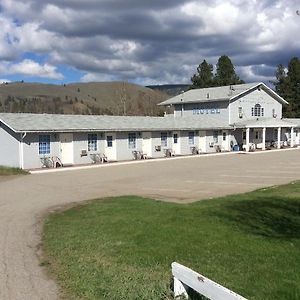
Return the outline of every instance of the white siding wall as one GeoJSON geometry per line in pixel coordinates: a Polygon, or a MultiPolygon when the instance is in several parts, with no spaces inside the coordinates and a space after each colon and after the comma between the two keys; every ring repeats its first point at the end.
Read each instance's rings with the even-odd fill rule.
{"type": "Polygon", "coordinates": [[[91,159],[90,154],[95,153],[99,153],[103,154],[105,151],[105,142],[104,133],[98,132],[90,132],[88,133],[74,133],[73,136],[74,143],[73,141],[74,160],[74,164],[85,164],[92,163],[91,159]],[[97,151],[88,151],[88,134],[97,134],[97,151]],[[82,150],[86,150],[87,154],[87,156],[81,156],[82,150]]]}
{"type": "Polygon", "coordinates": [[[191,131],[193,132],[194,132],[194,142],[193,144],[189,144],[189,133],[190,131],[181,131],[180,134],[180,154],[183,155],[187,155],[192,154],[191,149],[191,147],[195,147],[199,148],[199,132],[197,131],[191,131]]]}
{"type": "Polygon", "coordinates": [[[236,100],[230,104],[230,122],[231,124],[242,121],[246,119],[254,119],[258,117],[252,115],[252,108],[256,104],[260,104],[264,109],[264,117],[271,118],[274,116],[272,111],[274,108],[279,120],[282,116],[282,105],[276,100],[264,91],[262,90],[256,90],[236,100]],[[239,107],[242,107],[243,114],[243,118],[239,118],[239,107]]]}
{"type": "Polygon", "coordinates": [[[142,133],[140,132],[135,132],[136,136],[136,147],[134,148],[129,148],[128,140],[128,136],[129,132],[118,132],[117,135],[117,140],[116,144],[117,150],[117,160],[130,160],[134,158],[132,152],[132,151],[136,150],[138,151],[142,151],[142,133]]]}
{"type": "Polygon", "coordinates": [[[47,133],[28,133],[24,139],[23,145],[24,161],[24,168],[27,169],[38,168],[42,167],[42,164],[40,158],[44,156],[48,157],[53,156],[61,157],[60,156],[60,143],[58,138],[59,134],[47,133]],[[39,135],[50,135],[50,154],[43,155],[39,155],[39,135]]]}
{"type": "Polygon", "coordinates": [[[164,149],[171,149],[172,147],[172,133],[168,131],[164,131],[162,132],[167,132],[167,146],[162,146],[161,143],[161,133],[160,131],[156,132],[152,132],[152,153],[151,157],[155,158],[159,157],[163,157],[165,156],[164,149]],[[161,147],[161,151],[156,151],[155,148],[156,146],[160,146],[161,147]]]}
{"type": "MultiPolygon", "coordinates": [[[[229,111],[228,109],[229,103],[225,101],[215,101],[217,102],[205,103],[200,103],[188,104],[190,103],[184,104],[183,118],[184,117],[192,117],[200,119],[204,119],[206,120],[211,118],[212,117],[217,117],[221,120],[224,120],[225,122],[229,122],[229,111]],[[218,109],[220,113],[216,113],[216,109],[218,109]]],[[[175,105],[174,116],[177,117],[181,117],[181,109],[182,105],[181,104],[179,105],[175,105]]]]}
{"type": "Polygon", "coordinates": [[[0,125],[0,165],[4,166],[17,167],[21,167],[20,165],[19,152],[19,135],[13,132],[3,124],[1,122],[0,125]]]}
{"type": "Polygon", "coordinates": [[[206,133],[206,152],[208,153],[212,152],[216,152],[215,144],[221,146],[222,144],[222,132],[220,130],[216,130],[218,133],[218,137],[217,141],[214,141],[214,135],[213,137],[214,131],[212,130],[207,130],[206,133]]]}

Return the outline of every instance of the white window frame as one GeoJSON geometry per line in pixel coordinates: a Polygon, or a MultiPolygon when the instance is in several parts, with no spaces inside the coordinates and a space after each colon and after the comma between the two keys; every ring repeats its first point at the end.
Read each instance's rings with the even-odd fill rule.
{"type": "Polygon", "coordinates": [[[222,135],[222,140],[225,141],[226,141],[227,137],[227,133],[225,132],[223,132],[222,135]]]}
{"type": "Polygon", "coordinates": [[[163,147],[167,147],[168,145],[168,136],[167,132],[161,132],[161,146],[163,147]]]}
{"type": "Polygon", "coordinates": [[[179,134],[175,133],[173,135],[173,143],[176,144],[178,143],[178,135],[179,134]]]}
{"type": "Polygon", "coordinates": [[[39,135],[39,145],[38,152],[39,150],[39,155],[46,155],[51,153],[51,139],[49,134],[44,134],[46,135],[39,135]]]}
{"type": "Polygon", "coordinates": [[[136,133],[132,132],[134,133],[128,133],[128,148],[131,149],[136,149],[136,133]]]}
{"type": "Polygon", "coordinates": [[[188,134],[188,144],[190,145],[194,145],[195,143],[195,132],[193,131],[189,131],[188,134]]]}
{"type": "Polygon", "coordinates": [[[88,134],[88,151],[97,151],[97,143],[98,139],[97,134],[93,133],[94,134],[88,134]]]}
{"type": "Polygon", "coordinates": [[[251,115],[256,117],[260,117],[262,116],[263,118],[264,114],[264,108],[258,103],[254,105],[255,106],[251,108],[251,115]]]}
{"type": "Polygon", "coordinates": [[[113,147],[113,136],[111,135],[107,135],[106,138],[106,146],[109,148],[113,147]]]}

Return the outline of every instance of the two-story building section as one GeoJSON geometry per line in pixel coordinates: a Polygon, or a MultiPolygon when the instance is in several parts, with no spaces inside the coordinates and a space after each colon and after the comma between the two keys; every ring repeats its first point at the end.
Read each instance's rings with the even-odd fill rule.
{"type": "MultiPolygon", "coordinates": [[[[293,147],[295,144],[299,144],[299,139],[298,128],[300,123],[298,119],[282,119],[282,105],[289,105],[286,101],[271,89],[263,83],[253,83],[249,84],[243,84],[190,90],[160,103],[161,105],[174,107],[173,118],[186,118],[205,121],[217,119],[232,128],[229,130],[222,130],[222,140],[221,147],[227,150],[232,150],[235,144],[247,151],[258,148],[263,150],[267,147],[274,146],[279,148],[283,145],[289,145],[293,147]]],[[[205,133],[202,134],[209,136],[205,133]]]]}

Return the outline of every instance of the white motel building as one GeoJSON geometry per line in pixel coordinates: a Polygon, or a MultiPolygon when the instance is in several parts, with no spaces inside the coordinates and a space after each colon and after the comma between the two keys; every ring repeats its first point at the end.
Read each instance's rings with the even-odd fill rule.
{"type": "Polygon", "coordinates": [[[282,119],[282,106],[289,104],[271,89],[263,83],[253,83],[219,87],[191,90],[169,99],[159,104],[167,107],[173,107],[173,113],[162,117],[118,116],[72,115],[14,113],[0,113],[0,165],[30,169],[62,165],[78,165],[89,164],[102,161],[118,161],[142,158],[157,158],[167,156],[175,156],[227,151],[248,151],[265,150],[286,147],[295,147],[300,144],[299,137],[300,119],[282,119]]]}

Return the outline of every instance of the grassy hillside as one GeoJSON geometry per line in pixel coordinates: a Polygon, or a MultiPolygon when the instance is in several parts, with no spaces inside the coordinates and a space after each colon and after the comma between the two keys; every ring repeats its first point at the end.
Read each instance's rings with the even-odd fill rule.
{"type": "Polygon", "coordinates": [[[17,82],[0,85],[0,112],[22,112],[45,113],[91,114],[126,115],[161,115],[163,112],[161,108],[156,104],[168,98],[168,94],[137,85],[123,82],[78,83],[63,85],[59,85],[35,83],[27,83],[17,82]]]}

